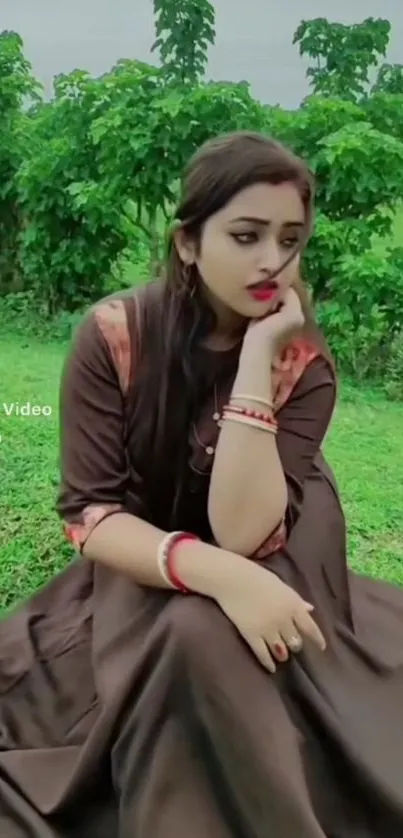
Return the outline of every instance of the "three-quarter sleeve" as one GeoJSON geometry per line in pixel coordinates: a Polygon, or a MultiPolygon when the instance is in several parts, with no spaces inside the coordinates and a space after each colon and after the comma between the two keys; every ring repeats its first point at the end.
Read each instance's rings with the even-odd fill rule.
{"type": "Polygon", "coordinates": [[[277,438],[278,450],[287,484],[288,496],[288,503],[285,517],[276,531],[272,533],[254,555],[255,559],[263,559],[285,546],[289,534],[298,519],[304,496],[304,480],[312,469],[314,460],[320,449],[330,423],[334,409],[336,397],[336,385],[335,376],[330,364],[324,357],[318,356],[306,368],[291,394],[277,415],[279,425],[277,438]]]}
{"type": "Polygon", "coordinates": [[[61,381],[59,410],[60,428],[60,457],[61,483],[57,503],[57,510],[63,521],[66,536],[78,550],[82,550],[88,537],[96,525],[107,516],[125,509],[125,498],[129,476],[124,440],[125,417],[123,396],[118,373],[110,348],[93,311],[78,329],[72,349],[65,364],[61,381]]]}

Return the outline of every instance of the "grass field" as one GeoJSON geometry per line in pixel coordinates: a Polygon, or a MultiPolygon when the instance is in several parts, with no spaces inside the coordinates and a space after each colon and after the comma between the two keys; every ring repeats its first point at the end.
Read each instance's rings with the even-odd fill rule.
{"type": "MultiPolygon", "coordinates": [[[[63,540],[59,522],[53,510],[58,482],[58,428],[57,409],[59,376],[66,348],[59,344],[29,344],[22,346],[14,339],[0,340],[0,469],[1,481],[0,506],[0,609],[6,608],[36,588],[69,560],[70,550],[63,540]],[[22,406],[28,404],[50,408],[50,416],[23,416],[11,411],[11,404],[22,406]]],[[[357,390],[346,384],[341,389],[339,405],[326,445],[327,454],[336,472],[342,492],[348,524],[350,564],[363,572],[403,583],[403,447],[402,443],[403,405],[387,403],[381,396],[371,390],[357,390]]]]}

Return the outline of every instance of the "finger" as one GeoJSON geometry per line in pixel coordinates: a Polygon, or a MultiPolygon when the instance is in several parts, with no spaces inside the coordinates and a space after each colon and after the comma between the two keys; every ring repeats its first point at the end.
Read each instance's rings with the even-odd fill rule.
{"type": "Polygon", "coordinates": [[[296,615],[294,621],[299,631],[313,642],[317,647],[323,651],[326,649],[326,642],[324,636],[315,622],[304,610],[300,614],[296,615]]]}
{"type": "Polygon", "coordinates": [[[280,662],[284,662],[288,660],[289,656],[289,652],[285,643],[282,637],[278,633],[273,640],[268,643],[269,648],[272,655],[276,660],[280,662]]]}
{"type": "Polygon", "coordinates": [[[301,651],[303,645],[303,641],[301,636],[294,623],[290,622],[281,629],[281,635],[290,652],[296,654],[301,651]]]}
{"type": "Polygon", "coordinates": [[[276,669],[274,661],[266,644],[263,639],[251,639],[245,636],[243,637],[263,667],[272,673],[275,673],[276,669]]]}
{"type": "Polygon", "coordinates": [[[311,612],[315,610],[315,606],[312,604],[308,602],[304,602],[304,604],[308,612],[311,612]]]}

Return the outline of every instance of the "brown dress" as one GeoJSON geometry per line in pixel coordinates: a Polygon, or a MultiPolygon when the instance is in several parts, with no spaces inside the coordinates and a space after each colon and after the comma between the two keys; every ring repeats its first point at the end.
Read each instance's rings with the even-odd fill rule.
{"type": "MultiPolygon", "coordinates": [[[[78,557],[65,571],[0,624],[0,838],[332,838],[403,838],[403,592],[389,585],[358,577],[347,570],[344,520],[334,479],[319,450],[333,411],[336,385],[329,364],[303,343],[293,343],[273,368],[279,434],[278,445],[289,488],[289,505],[283,527],[269,536],[256,557],[313,603],[329,647],[324,655],[308,645],[272,676],[262,669],[219,608],[204,598],[143,589],[125,577],[78,557]]],[[[96,306],[80,329],[62,381],[62,486],[59,503],[67,534],[79,547],[100,518],[122,509],[163,524],[164,507],[150,509],[144,494],[144,463],[135,458],[128,429],[139,344],[136,333],[139,298],[121,294],[96,306]]],[[[228,396],[237,366],[237,349],[218,354],[201,349],[195,361],[203,383],[197,418],[197,437],[213,447],[219,430],[212,418],[214,384],[221,406],[228,396]]],[[[206,506],[211,459],[190,432],[186,479],[177,524],[211,541],[206,506]]],[[[150,286],[140,304],[159,305],[159,292],[150,286]]]]}

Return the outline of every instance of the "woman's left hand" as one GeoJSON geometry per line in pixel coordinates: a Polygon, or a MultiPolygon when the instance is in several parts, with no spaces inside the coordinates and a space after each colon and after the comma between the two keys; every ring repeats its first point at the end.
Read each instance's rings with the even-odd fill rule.
{"type": "Polygon", "coordinates": [[[275,313],[271,313],[264,317],[258,320],[253,320],[249,325],[244,340],[244,346],[251,343],[266,341],[275,349],[279,343],[293,336],[304,324],[304,316],[299,298],[295,290],[291,287],[287,291],[280,307],[275,313]]]}

